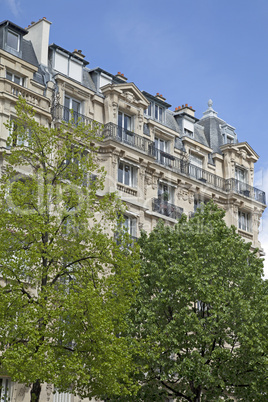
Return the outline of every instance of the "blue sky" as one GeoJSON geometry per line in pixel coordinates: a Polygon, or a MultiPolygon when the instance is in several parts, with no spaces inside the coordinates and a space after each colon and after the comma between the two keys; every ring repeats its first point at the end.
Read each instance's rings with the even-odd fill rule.
{"type": "MultiPolygon", "coordinates": [[[[207,108],[207,101],[211,98],[213,102],[213,108],[218,112],[218,116],[236,128],[239,141],[247,141],[261,158],[256,165],[257,179],[256,186],[268,192],[268,126],[266,122],[268,111],[268,22],[268,0],[190,0],[170,0],[165,2],[158,0],[102,0],[98,1],[84,0],[48,0],[41,2],[34,0],[0,0],[1,20],[8,19],[25,28],[32,22],[44,17],[52,22],[50,40],[68,50],[81,49],[90,63],[89,67],[93,68],[98,66],[112,73],[122,72],[141,89],[153,94],[161,93],[172,106],[173,111],[177,106],[187,103],[196,110],[196,115],[199,119],[207,108]]],[[[267,254],[265,271],[268,278],[268,211],[263,218],[260,236],[267,254]]]]}

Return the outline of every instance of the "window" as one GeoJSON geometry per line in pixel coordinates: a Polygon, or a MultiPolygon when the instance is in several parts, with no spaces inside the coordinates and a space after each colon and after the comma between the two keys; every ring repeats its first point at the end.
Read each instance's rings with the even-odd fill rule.
{"type": "Polygon", "coordinates": [[[241,182],[243,183],[247,183],[247,173],[246,169],[241,168],[237,166],[236,165],[235,172],[235,178],[241,182]]]}
{"type": "Polygon", "coordinates": [[[151,116],[152,116],[153,104],[151,101],[148,107],[145,111],[145,114],[151,116]]]}
{"type": "Polygon", "coordinates": [[[244,195],[249,196],[250,189],[248,185],[247,184],[247,179],[248,175],[247,174],[247,170],[240,167],[236,166],[235,171],[235,188],[236,192],[237,192],[244,195]]]}
{"type": "Polygon", "coordinates": [[[123,226],[125,230],[132,238],[136,238],[136,218],[132,218],[127,215],[124,215],[124,221],[123,226]]]}
{"type": "Polygon", "coordinates": [[[136,183],[137,169],[136,167],[124,162],[120,161],[119,163],[118,172],[118,182],[119,182],[132,187],[136,187],[136,183]]]}
{"type": "Polygon", "coordinates": [[[3,402],[7,402],[10,400],[11,388],[11,380],[7,378],[0,378],[0,401],[3,402]]]}
{"type": "Polygon", "coordinates": [[[238,211],[238,228],[245,231],[250,232],[251,232],[251,215],[247,213],[242,211],[238,211]]]}
{"type": "Polygon", "coordinates": [[[193,138],[194,136],[194,135],[193,131],[192,131],[188,129],[184,128],[184,134],[189,136],[193,138]]]}
{"type": "Polygon", "coordinates": [[[10,148],[10,146],[16,147],[14,146],[26,146],[26,148],[29,144],[29,140],[31,137],[31,133],[29,129],[25,128],[23,128],[24,132],[22,132],[22,128],[20,128],[20,133],[18,132],[19,130],[19,128],[16,122],[16,120],[12,120],[11,123],[10,133],[10,137],[11,141],[9,139],[7,143],[7,144],[10,148]]]}
{"type": "Polygon", "coordinates": [[[192,154],[190,154],[190,160],[189,171],[191,176],[203,182],[206,182],[206,180],[204,176],[205,173],[202,168],[203,166],[203,158],[192,154]]]}
{"type": "Polygon", "coordinates": [[[155,141],[156,157],[159,162],[164,164],[166,161],[165,155],[166,157],[169,156],[164,154],[167,153],[169,148],[169,142],[160,138],[155,137],[155,141]]]}
{"type": "Polygon", "coordinates": [[[234,143],[234,138],[229,136],[226,137],[226,142],[227,144],[234,143]]]}
{"type": "Polygon", "coordinates": [[[74,121],[77,122],[80,114],[80,108],[81,104],[79,101],[72,98],[68,96],[65,96],[64,101],[64,113],[63,120],[68,122],[73,116],[74,121]],[[71,112],[72,109],[72,114],[71,112]]]}
{"type": "Polygon", "coordinates": [[[146,135],[150,136],[150,131],[149,124],[148,123],[144,123],[143,128],[143,133],[146,135]]]}
{"type": "Polygon", "coordinates": [[[7,32],[7,46],[8,46],[13,49],[17,51],[19,51],[19,35],[9,30],[7,32]]]}
{"type": "Polygon", "coordinates": [[[131,116],[128,115],[120,111],[118,113],[118,135],[119,139],[126,143],[131,145],[134,144],[134,134],[132,131],[132,121],[133,123],[131,116]]]}
{"type": "Polygon", "coordinates": [[[164,183],[159,182],[161,183],[158,183],[158,198],[162,200],[170,203],[174,203],[174,187],[164,183]]]}
{"type": "Polygon", "coordinates": [[[19,85],[24,86],[24,78],[20,76],[9,71],[6,71],[6,78],[11,81],[19,85]]]}
{"type": "Polygon", "coordinates": [[[164,109],[160,106],[156,104],[155,105],[155,119],[159,121],[160,122],[162,122],[163,121],[164,109]]]}

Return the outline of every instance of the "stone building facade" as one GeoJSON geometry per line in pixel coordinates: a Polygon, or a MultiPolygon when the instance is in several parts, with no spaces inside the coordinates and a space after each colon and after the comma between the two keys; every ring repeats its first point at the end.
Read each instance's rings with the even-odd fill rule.
{"type": "MultiPolygon", "coordinates": [[[[104,139],[100,144],[98,159],[107,172],[104,192],[117,191],[126,204],[125,226],[132,237],[138,237],[141,230],[151,231],[159,219],[163,219],[169,224],[174,224],[183,212],[191,218],[201,203],[212,199],[226,211],[226,223],[237,227],[239,234],[263,252],[258,238],[260,219],[265,208],[265,194],[253,186],[254,174],[254,164],[259,157],[247,142],[239,142],[234,128],[219,117],[210,99],[202,118],[195,117],[195,110],[186,104],[171,110],[171,106],[161,94],[152,95],[141,90],[121,73],[112,74],[100,68],[90,69],[81,50],[69,51],[55,44],[49,44],[50,21],[43,18],[24,29],[9,21],[3,21],[0,25],[0,165],[4,164],[2,153],[6,148],[6,141],[9,133],[3,124],[12,119],[16,120],[15,104],[20,94],[35,109],[37,121],[46,126],[56,126],[61,120],[80,119],[86,124],[92,124],[93,120],[101,124],[104,139]]],[[[8,377],[2,376],[0,380],[2,400],[21,401],[27,402],[29,398],[29,388],[12,382],[8,377]]],[[[48,384],[42,388],[41,400],[55,402],[78,402],[80,398],[65,394],[53,394],[53,387],[48,384]]]]}

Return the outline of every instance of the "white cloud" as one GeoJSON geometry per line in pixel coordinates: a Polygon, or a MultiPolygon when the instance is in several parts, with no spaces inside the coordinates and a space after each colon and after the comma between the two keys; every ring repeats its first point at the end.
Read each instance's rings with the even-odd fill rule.
{"type": "Polygon", "coordinates": [[[6,0],[6,2],[14,16],[17,17],[19,17],[20,11],[20,1],[18,0],[6,0]]]}

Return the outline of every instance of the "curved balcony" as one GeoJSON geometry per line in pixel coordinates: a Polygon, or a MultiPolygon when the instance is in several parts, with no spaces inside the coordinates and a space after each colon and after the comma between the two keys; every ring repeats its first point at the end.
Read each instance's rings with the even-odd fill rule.
{"type": "Polygon", "coordinates": [[[167,201],[160,198],[153,198],[152,203],[152,209],[153,211],[158,213],[169,217],[175,219],[179,219],[183,213],[183,209],[167,201]]]}

